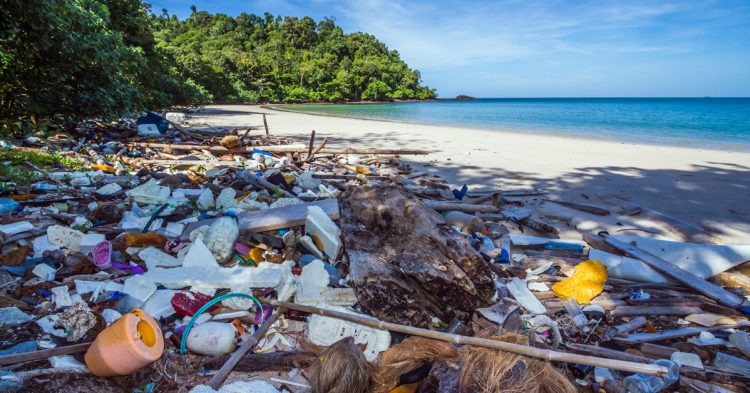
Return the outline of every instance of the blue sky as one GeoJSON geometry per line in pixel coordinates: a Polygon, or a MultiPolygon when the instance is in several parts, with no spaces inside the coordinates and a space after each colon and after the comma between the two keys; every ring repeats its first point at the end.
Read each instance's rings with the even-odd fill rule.
{"type": "Polygon", "coordinates": [[[201,10],[235,15],[245,12],[261,15],[267,11],[275,15],[311,16],[317,20],[331,16],[346,32],[363,31],[375,35],[392,49],[396,49],[410,66],[419,70],[425,83],[437,90],[442,98],[465,94],[481,97],[683,96],[750,96],[750,1],[711,0],[693,1],[561,1],[509,0],[505,1],[415,0],[312,0],[246,1],[150,0],[155,13],[165,8],[182,18],[189,16],[191,4],[201,10]]]}

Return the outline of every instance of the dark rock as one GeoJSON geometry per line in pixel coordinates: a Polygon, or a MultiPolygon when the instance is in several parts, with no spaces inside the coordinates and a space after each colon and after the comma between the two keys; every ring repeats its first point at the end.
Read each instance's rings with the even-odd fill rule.
{"type": "Polygon", "coordinates": [[[454,99],[457,100],[462,101],[477,100],[477,98],[466,95],[459,95],[454,99]]]}

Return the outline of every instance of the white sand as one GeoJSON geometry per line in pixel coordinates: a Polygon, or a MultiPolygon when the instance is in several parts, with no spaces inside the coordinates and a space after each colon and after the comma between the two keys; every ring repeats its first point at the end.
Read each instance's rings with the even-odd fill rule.
{"type": "Polygon", "coordinates": [[[402,157],[422,170],[443,175],[454,187],[467,183],[471,189],[521,189],[538,188],[552,191],[570,201],[597,204],[597,196],[604,194],[617,194],[643,205],[680,219],[700,225],[728,243],[750,243],[750,153],[627,143],[510,132],[505,132],[382,121],[353,119],[286,112],[245,105],[212,106],[190,120],[192,125],[209,124],[214,127],[237,127],[262,125],[261,112],[266,113],[271,134],[291,137],[307,144],[311,130],[316,130],[317,142],[328,136],[330,147],[390,147],[434,149],[436,153],[425,156],[402,157]]]}

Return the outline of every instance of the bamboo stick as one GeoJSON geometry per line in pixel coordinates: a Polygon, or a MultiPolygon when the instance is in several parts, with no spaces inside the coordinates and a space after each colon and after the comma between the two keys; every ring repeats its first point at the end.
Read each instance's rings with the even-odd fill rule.
{"type": "MultiPolygon", "coordinates": [[[[252,146],[230,149],[225,148],[221,146],[213,146],[182,144],[169,144],[138,142],[130,142],[126,146],[137,147],[160,148],[176,150],[197,150],[206,149],[213,152],[228,153],[250,153],[255,149],[263,150],[268,152],[277,153],[304,153],[308,151],[308,146],[301,144],[252,146]]],[[[426,155],[431,152],[427,150],[411,149],[393,149],[361,148],[323,148],[318,151],[314,151],[313,154],[371,154],[394,155],[426,155]]]]}
{"type": "Polygon", "coordinates": [[[270,137],[270,135],[265,113],[264,112],[262,116],[263,120],[263,123],[265,131],[267,137],[270,137]]]}
{"type": "Polygon", "coordinates": [[[244,342],[240,348],[232,354],[225,364],[221,367],[208,383],[208,386],[217,391],[232,371],[240,361],[244,355],[255,347],[259,341],[276,321],[287,309],[283,307],[280,307],[258,328],[248,340],[244,342]]]}
{"type": "Polygon", "coordinates": [[[464,336],[396,324],[375,319],[370,317],[286,302],[264,298],[258,298],[261,302],[266,304],[343,320],[373,328],[389,330],[458,344],[469,345],[501,350],[526,356],[543,359],[549,361],[560,361],[608,368],[618,370],[659,376],[663,377],[667,375],[667,368],[653,364],[642,364],[625,361],[607,359],[554,351],[522,345],[474,337],[464,336]]]}

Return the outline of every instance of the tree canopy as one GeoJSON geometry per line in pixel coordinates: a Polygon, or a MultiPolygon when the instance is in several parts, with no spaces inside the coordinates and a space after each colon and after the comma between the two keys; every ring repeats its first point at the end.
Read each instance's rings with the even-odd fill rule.
{"type": "Polygon", "coordinates": [[[435,98],[435,92],[421,84],[419,72],[408,67],[397,51],[389,49],[372,35],[361,33],[345,34],[331,18],[317,22],[309,17],[279,17],[266,13],[262,16],[243,13],[234,18],[223,14],[213,14],[203,11],[195,11],[184,21],[164,13],[156,17],[156,36],[159,46],[171,54],[181,74],[194,80],[209,91],[217,102],[289,102],[418,99],[435,98]]]}
{"type": "Polygon", "coordinates": [[[142,0],[0,0],[0,118],[64,116],[70,118],[118,116],[129,112],[180,105],[198,105],[214,102],[288,102],[426,99],[435,97],[435,91],[423,85],[418,71],[410,69],[395,50],[390,50],[373,36],[359,32],[347,34],[329,18],[317,22],[308,17],[280,17],[266,13],[262,16],[243,13],[234,18],[223,14],[213,14],[195,9],[188,18],[181,20],[164,10],[155,15],[142,0]]]}

